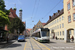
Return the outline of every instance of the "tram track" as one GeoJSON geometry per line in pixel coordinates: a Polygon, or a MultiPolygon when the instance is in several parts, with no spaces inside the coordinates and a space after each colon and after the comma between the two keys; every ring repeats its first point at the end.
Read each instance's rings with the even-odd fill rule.
{"type": "Polygon", "coordinates": [[[32,44],[30,40],[29,41],[31,45],[32,50],[34,50],[32,44]]]}
{"type": "Polygon", "coordinates": [[[42,44],[47,45],[45,46],[50,47],[50,49],[55,50],[66,50],[65,47],[53,44],[47,43],[44,44],[44,43],[42,44]]]}
{"type": "MultiPolygon", "coordinates": [[[[38,46],[40,50],[42,50],[42,48],[37,44],[38,43],[33,40],[34,43],[38,46]]],[[[31,45],[33,50],[34,50],[32,44],[31,45]]],[[[31,43],[31,40],[30,41],[31,43]]]]}

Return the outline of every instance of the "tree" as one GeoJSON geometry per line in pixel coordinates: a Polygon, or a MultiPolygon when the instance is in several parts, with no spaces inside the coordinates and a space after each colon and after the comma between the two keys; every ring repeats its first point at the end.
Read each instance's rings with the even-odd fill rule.
{"type": "Polygon", "coordinates": [[[11,21],[11,23],[8,27],[9,30],[13,33],[14,33],[14,30],[17,30],[18,33],[18,28],[21,34],[24,30],[25,28],[25,27],[22,22],[19,18],[13,18],[11,21]]]}
{"type": "Polygon", "coordinates": [[[0,10],[0,25],[10,24],[9,19],[7,14],[6,16],[6,13],[0,10]]]}
{"type": "Polygon", "coordinates": [[[4,0],[0,0],[0,10],[1,10],[7,14],[5,15],[9,15],[9,13],[10,11],[4,8],[6,7],[5,4],[4,0]]]}
{"type": "Polygon", "coordinates": [[[5,9],[6,6],[5,5],[4,0],[0,0],[0,26],[5,26],[5,24],[9,24],[10,23],[9,20],[8,16],[10,11],[5,9]]]}

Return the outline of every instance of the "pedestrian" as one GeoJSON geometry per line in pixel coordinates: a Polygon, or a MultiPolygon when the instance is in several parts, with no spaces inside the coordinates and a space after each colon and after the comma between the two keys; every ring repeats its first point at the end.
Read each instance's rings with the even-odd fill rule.
{"type": "Polygon", "coordinates": [[[74,40],[74,37],[72,35],[71,39],[73,43],[74,40]]]}
{"type": "Polygon", "coordinates": [[[54,40],[54,35],[53,38],[54,40]]]}
{"type": "Polygon", "coordinates": [[[56,35],[56,39],[57,41],[57,37],[56,35]]]}

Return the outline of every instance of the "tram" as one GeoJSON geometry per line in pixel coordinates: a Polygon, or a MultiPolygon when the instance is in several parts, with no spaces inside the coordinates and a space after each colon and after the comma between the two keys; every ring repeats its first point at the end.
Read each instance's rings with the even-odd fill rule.
{"type": "Polygon", "coordinates": [[[50,42],[50,32],[49,34],[50,30],[47,28],[41,28],[39,29],[34,32],[33,31],[32,37],[36,40],[40,42],[50,42]]]}

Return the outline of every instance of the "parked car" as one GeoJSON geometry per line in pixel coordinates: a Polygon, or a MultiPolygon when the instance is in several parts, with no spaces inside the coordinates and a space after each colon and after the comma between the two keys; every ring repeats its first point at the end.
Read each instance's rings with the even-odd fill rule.
{"type": "Polygon", "coordinates": [[[25,36],[23,35],[19,35],[18,38],[18,42],[21,41],[25,41],[25,36]]]}

